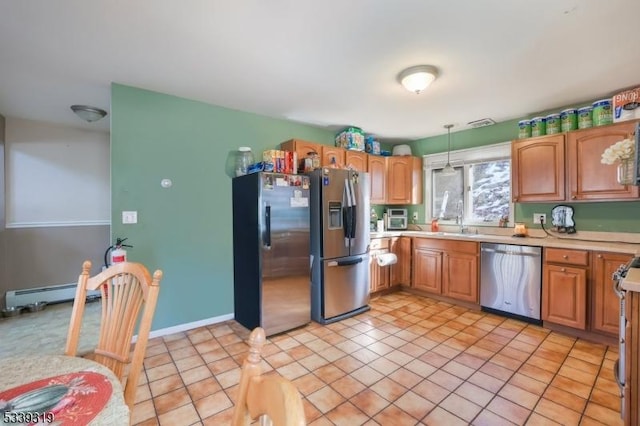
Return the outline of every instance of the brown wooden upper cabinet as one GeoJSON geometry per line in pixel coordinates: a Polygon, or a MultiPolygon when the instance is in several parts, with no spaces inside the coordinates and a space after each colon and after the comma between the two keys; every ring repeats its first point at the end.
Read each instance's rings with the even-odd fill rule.
{"type": "Polygon", "coordinates": [[[408,156],[393,156],[387,157],[368,155],[368,171],[370,175],[371,189],[371,204],[378,204],[402,205],[422,203],[422,159],[418,157],[408,156]]]}
{"type": "Polygon", "coordinates": [[[368,155],[364,152],[348,150],[345,155],[345,163],[347,167],[355,170],[363,172],[367,172],[368,168],[368,161],[367,157],[368,155]]]}
{"type": "Polygon", "coordinates": [[[280,149],[297,153],[298,165],[300,171],[300,164],[303,160],[310,152],[314,152],[318,154],[318,156],[322,156],[322,145],[317,143],[298,139],[292,139],[287,141],[280,144],[280,149]]]}
{"type": "Polygon", "coordinates": [[[368,155],[368,170],[370,181],[370,204],[386,204],[386,171],[387,157],[368,155]]]}
{"type": "Polygon", "coordinates": [[[559,134],[512,141],[512,182],[513,202],[520,202],[563,201],[565,197],[565,134],[559,134]]]}
{"type": "Polygon", "coordinates": [[[412,157],[406,156],[393,156],[388,158],[387,163],[387,204],[410,204],[412,193],[412,157]]]}
{"type": "Polygon", "coordinates": [[[321,160],[321,166],[325,167],[332,166],[334,158],[336,167],[341,168],[348,167],[360,171],[369,173],[371,193],[370,204],[394,204],[398,205],[421,204],[423,199],[422,190],[422,158],[410,156],[394,156],[388,157],[368,154],[364,152],[348,150],[338,147],[296,139],[292,139],[280,144],[280,149],[296,152],[298,159],[298,166],[301,171],[300,163],[309,153],[314,152],[318,154],[321,160]]]}
{"type": "Polygon", "coordinates": [[[587,129],[567,133],[567,155],[570,201],[590,200],[614,200],[637,199],[639,194],[638,186],[619,184],[616,179],[617,171],[617,165],[607,165],[601,163],[601,156],[605,149],[617,142],[630,136],[634,130],[635,122],[628,121],[606,126],[587,129]]]}
{"type": "Polygon", "coordinates": [[[337,168],[344,168],[345,164],[345,160],[346,150],[343,148],[326,145],[322,145],[321,162],[321,166],[326,167],[334,166],[337,168]]]}
{"type": "Polygon", "coordinates": [[[618,141],[631,136],[637,120],[603,126],[573,131],[565,133],[526,139],[514,140],[512,144],[512,189],[514,202],[580,201],[596,201],[637,200],[639,196],[638,186],[621,185],[616,181],[617,166],[601,164],[601,156],[605,149],[618,141]]]}

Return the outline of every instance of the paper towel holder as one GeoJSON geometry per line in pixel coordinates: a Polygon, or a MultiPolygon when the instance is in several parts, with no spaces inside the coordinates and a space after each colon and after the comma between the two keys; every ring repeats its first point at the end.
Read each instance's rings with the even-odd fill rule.
{"type": "Polygon", "coordinates": [[[397,263],[397,255],[393,253],[384,253],[382,254],[378,254],[376,257],[377,264],[381,267],[389,266],[397,263]]]}

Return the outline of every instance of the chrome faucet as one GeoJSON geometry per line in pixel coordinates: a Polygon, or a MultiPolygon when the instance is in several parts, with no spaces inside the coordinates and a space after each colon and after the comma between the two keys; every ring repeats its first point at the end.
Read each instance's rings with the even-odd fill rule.
{"type": "Polygon", "coordinates": [[[456,224],[459,225],[460,229],[459,233],[464,233],[467,231],[467,227],[465,226],[463,221],[464,215],[464,207],[463,200],[459,200],[457,204],[457,207],[456,212],[457,210],[456,219],[456,224]]]}

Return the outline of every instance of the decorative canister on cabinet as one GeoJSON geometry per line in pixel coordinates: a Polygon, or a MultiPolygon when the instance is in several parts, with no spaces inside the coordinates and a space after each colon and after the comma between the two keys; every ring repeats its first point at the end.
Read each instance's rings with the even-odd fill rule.
{"type": "Polygon", "coordinates": [[[527,138],[532,136],[531,121],[532,120],[522,120],[518,122],[519,132],[519,138],[527,138]]]}
{"type": "Polygon", "coordinates": [[[546,118],[544,117],[535,117],[531,119],[531,136],[533,137],[540,136],[544,136],[546,133],[546,118]]]}

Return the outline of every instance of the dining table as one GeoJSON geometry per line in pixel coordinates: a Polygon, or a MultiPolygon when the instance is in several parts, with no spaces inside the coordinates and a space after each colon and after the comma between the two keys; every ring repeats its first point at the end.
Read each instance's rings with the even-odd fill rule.
{"type": "Polygon", "coordinates": [[[125,402],[122,384],[112,371],[105,366],[87,358],[56,355],[30,355],[0,359],[0,424],[53,425],[65,426],[70,425],[129,425],[130,419],[129,408],[125,402]]]}

